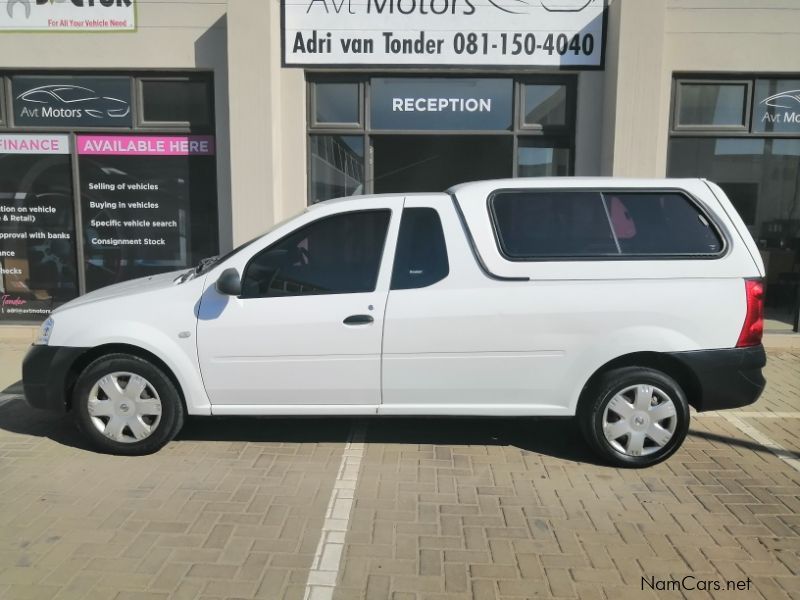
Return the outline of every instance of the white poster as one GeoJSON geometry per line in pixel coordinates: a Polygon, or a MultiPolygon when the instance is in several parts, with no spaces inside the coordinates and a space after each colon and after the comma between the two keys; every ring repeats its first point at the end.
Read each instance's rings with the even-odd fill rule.
{"type": "Polygon", "coordinates": [[[603,68],[605,0],[282,0],[283,56],[285,66],[365,65],[398,66],[478,66],[603,68]]]}
{"type": "Polygon", "coordinates": [[[54,32],[73,31],[99,31],[103,32],[118,31],[132,31],[136,29],[136,9],[135,0],[6,0],[0,3],[0,33],[7,31],[50,31],[54,32]]]}

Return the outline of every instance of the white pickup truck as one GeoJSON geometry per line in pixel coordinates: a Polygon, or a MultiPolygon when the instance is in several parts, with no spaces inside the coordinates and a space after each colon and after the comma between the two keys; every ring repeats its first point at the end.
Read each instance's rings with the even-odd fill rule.
{"type": "Polygon", "coordinates": [[[320,203],[223,257],[204,261],[195,269],[126,282],[82,296],[52,313],[23,365],[25,394],[30,405],[73,413],[83,431],[99,450],[137,455],[158,450],[178,433],[185,415],[390,415],[577,416],[588,442],[612,464],[643,467],[665,459],[680,446],[688,430],[690,405],[701,412],[754,403],[763,389],[763,264],[748,230],[718,185],[702,180],[558,179],[491,180],[457,186],[444,193],[350,197],[320,203]]]}

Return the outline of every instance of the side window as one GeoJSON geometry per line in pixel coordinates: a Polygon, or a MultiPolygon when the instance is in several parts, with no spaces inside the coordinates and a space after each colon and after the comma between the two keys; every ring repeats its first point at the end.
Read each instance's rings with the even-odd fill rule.
{"type": "Polygon", "coordinates": [[[432,208],[404,208],[401,222],[393,270],[391,289],[395,290],[419,288],[429,286],[445,278],[449,273],[449,264],[445,240],[440,218],[437,211],[432,208]]]}
{"type": "Polygon", "coordinates": [[[369,292],[375,290],[391,213],[388,209],[344,213],[317,220],[294,232],[254,256],[247,265],[242,280],[242,298],[255,298],[369,292]]]}
{"type": "Polygon", "coordinates": [[[613,236],[601,193],[588,191],[512,191],[495,193],[490,203],[499,244],[503,254],[512,259],[526,259],[618,255],[618,249],[613,236]]]}
{"type": "Polygon", "coordinates": [[[623,255],[678,255],[683,254],[700,255],[719,254],[723,246],[720,236],[708,220],[691,201],[682,194],[676,193],[643,192],[621,193],[613,192],[605,195],[610,220],[623,255]]]}

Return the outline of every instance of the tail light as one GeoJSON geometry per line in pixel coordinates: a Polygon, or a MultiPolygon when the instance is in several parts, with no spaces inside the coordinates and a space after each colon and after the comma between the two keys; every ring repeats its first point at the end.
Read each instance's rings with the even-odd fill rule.
{"type": "Polygon", "coordinates": [[[745,280],[746,300],[746,304],[747,310],[745,319],[736,347],[747,347],[759,345],[762,341],[764,313],[764,285],[762,280],[749,279],[751,280],[745,280]]]}

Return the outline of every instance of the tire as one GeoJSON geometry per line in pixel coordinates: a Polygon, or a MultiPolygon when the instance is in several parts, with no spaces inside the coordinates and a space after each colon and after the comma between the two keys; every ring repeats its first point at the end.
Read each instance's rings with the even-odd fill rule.
{"type": "Polygon", "coordinates": [[[579,425],[589,445],[610,464],[620,467],[642,468],[656,464],[668,458],[681,446],[688,433],[690,414],[685,393],[673,378],[658,370],[641,367],[625,367],[606,372],[583,394],[578,413],[579,425]]]}
{"type": "Polygon", "coordinates": [[[72,405],[78,427],[94,448],[106,453],[121,455],[143,455],[155,452],[172,440],[182,427],[184,419],[184,408],[179,392],[172,380],[158,367],[146,360],[136,356],[124,354],[111,354],[97,359],[86,367],[79,377],[74,388],[72,405]],[[126,392],[132,383],[136,388],[126,392]]]}

